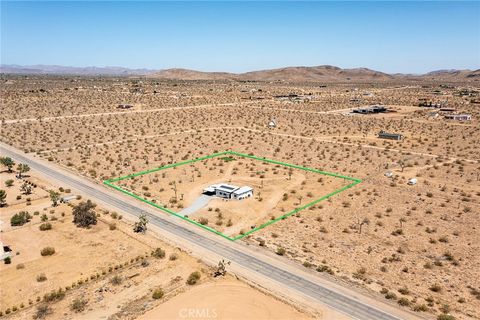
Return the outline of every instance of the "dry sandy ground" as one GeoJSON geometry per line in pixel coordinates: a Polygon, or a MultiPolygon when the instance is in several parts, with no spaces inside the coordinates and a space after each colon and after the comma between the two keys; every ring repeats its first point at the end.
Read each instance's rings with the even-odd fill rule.
{"type": "MultiPolygon", "coordinates": [[[[447,311],[459,319],[480,318],[480,246],[478,213],[480,209],[480,125],[480,105],[471,101],[478,99],[478,84],[458,83],[448,86],[442,83],[330,84],[326,86],[281,83],[189,82],[137,81],[132,79],[58,80],[50,78],[15,79],[3,88],[2,102],[4,122],[0,128],[0,138],[7,143],[64,166],[99,183],[104,180],[225,150],[232,150],[360,178],[362,183],[315,206],[258,232],[243,240],[274,254],[280,246],[286,249],[285,257],[305,266],[312,272],[330,270],[337,279],[366,288],[379,298],[394,294],[393,303],[407,303],[409,309],[429,309],[424,314],[435,316],[447,311]],[[474,120],[466,123],[447,121],[439,110],[417,107],[421,99],[446,104],[459,112],[472,114],[474,120]],[[345,109],[372,105],[383,104],[399,111],[385,115],[344,116],[345,109]],[[280,101],[273,96],[291,93],[309,95],[311,102],[280,101]],[[406,138],[401,141],[387,141],[376,138],[380,130],[402,133],[406,138]],[[136,110],[152,111],[116,113],[117,103],[133,103],[136,110]],[[240,102],[254,103],[204,108],[183,108],[187,106],[240,102]],[[31,118],[60,117],[46,121],[15,122],[11,120],[31,118]],[[277,119],[278,127],[269,131],[265,125],[273,117],[277,119]],[[407,186],[406,181],[415,176],[418,180],[417,186],[407,186]],[[394,179],[383,175],[388,171],[394,172],[394,179]],[[79,115],[96,113],[104,115],[84,117],[79,115]],[[441,113],[436,119],[429,116],[432,112],[441,113]]],[[[229,177],[225,165],[223,175],[218,170],[201,170],[202,177],[195,176],[195,185],[187,183],[190,175],[182,177],[183,206],[194,200],[203,186],[229,177]]],[[[254,212],[262,206],[268,209],[267,199],[280,196],[294,185],[282,184],[268,176],[264,180],[275,185],[265,186],[262,203],[255,200],[241,205],[254,212]]],[[[223,202],[212,201],[203,213],[211,226],[224,228],[228,219],[219,227],[217,223],[217,206],[225,217],[231,211],[234,225],[240,214],[223,202]]],[[[169,202],[172,196],[168,183],[154,184],[147,180],[148,191],[139,184],[134,191],[140,194],[149,193],[160,202],[169,202]]],[[[247,220],[231,229],[232,234],[261,221],[247,220]]],[[[245,178],[258,179],[252,183],[259,187],[258,177],[241,173],[238,184],[248,183],[245,178]]],[[[280,201],[280,206],[294,206],[300,200],[292,195],[289,203],[280,201]]],[[[322,188],[308,183],[301,187],[306,192],[322,188]]],[[[291,182],[302,181],[302,177],[292,176],[291,182]]],[[[173,209],[180,204],[169,204],[173,209]]]]}
{"type": "MultiPolygon", "coordinates": [[[[53,207],[49,198],[37,196],[59,187],[38,178],[34,172],[29,172],[29,179],[38,185],[33,191],[31,205],[17,201],[15,196],[20,194],[19,186],[21,181],[16,179],[14,185],[8,188],[8,200],[16,204],[0,208],[0,219],[4,221],[1,227],[1,241],[13,248],[12,264],[0,264],[0,282],[2,286],[0,297],[0,314],[11,319],[31,319],[37,312],[37,308],[45,303],[40,302],[46,294],[61,289],[65,294],[64,298],[48,303],[51,313],[46,319],[133,319],[146,312],[142,319],[167,319],[171,316],[162,310],[164,303],[172,313],[174,306],[186,301],[189,308],[217,310],[216,319],[230,318],[226,314],[241,315],[243,308],[251,310],[250,319],[267,318],[271,319],[290,318],[308,318],[307,314],[256,289],[230,276],[226,278],[212,278],[212,269],[181,250],[163,242],[148,232],[144,235],[132,233],[132,222],[121,220],[113,213],[97,207],[96,211],[99,215],[97,224],[88,229],[78,228],[72,223],[72,207],[66,204],[53,207]],[[23,226],[13,227],[9,223],[12,215],[23,210],[29,211],[34,218],[23,226]],[[192,287],[184,282],[193,270],[201,273],[200,283],[192,287]],[[39,231],[40,217],[45,214],[53,229],[45,231],[39,231]],[[72,304],[77,298],[86,301],[85,309],[79,312],[72,309],[72,304]],[[44,257],[40,255],[41,249],[48,246],[55,248],[55,254],[44,257]],[[154,258],[150,253],[157,248],[165,249],[165,258],[154,258]],[[159,288],[164,291],[165,296],[158,300],[152,299],[152,292],[159,288]],[[210,296],[214,303],[210,305],[201,297],[210,296]],[[222,307],[224,301],[236,301],[227,308],[222,307]],[[38,281],[39,275],[44,275],[46,280],[38,281]],[[120,279],[119,284],[113,283],[114,278],[120,279]]],[[[2,172],[2,182],[15,174],[2,172]]],[[[81,200],[74,200],[72,204],[76,204],[81,200]]]]}
{"type": "MultiPolygon", "coordinates": [[[[169,300],[138,318],[140,320],[167,319],[250,319],[254,320],[281,319],[313,319],[313,317],[304,314],[266,294],[254,289],[247,285],[232,278],[226,278],[203,284],[181,295],[175,297],[169,300]]],[[[322,319],[328,319],[328,317],[322,317],[322,319]]]]}
{"type": "Polygon", "coordinates": [[[240,201],[234,200],[227,201],[214,196],[207,205],[188,216],[199,222],[206,218],[203,223],[229,236],[237,236],[246,232],[254,226],[258,226],[328,194],[342,187],[346,183],[340,178],[336,178],[299,169],[291,169],[286,166],[235,156],[229,156],[230,160],[226,161],[221,157],[201,161],[190,164],[149,173],[135,178],[122,180],[114,183],[140,196],[177,212],[185,207],[189,207],[202,193],[203,189],[210,185],[226,183],[238,186],[251,186],[254,190],[254,196],[240,201]]]}

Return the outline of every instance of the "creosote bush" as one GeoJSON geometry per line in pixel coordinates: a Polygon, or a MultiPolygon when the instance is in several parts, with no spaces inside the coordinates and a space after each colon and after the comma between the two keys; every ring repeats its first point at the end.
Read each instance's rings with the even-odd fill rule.
{"type": "Polygon", "coordinates": [[[88,300],[87,300],[83,298],[77,298],[73,300],[71,306],[70,304],[70,309],[76,313],[84,311],[86,307],[88,304],[88,300]]]}
{"type": "Polygon", "coordinates": [[[46,247],[41,250],[41,255],[44,256],[50,256],[54,254],[55,253],[55,249],[52,247],[46,247]]]}
{"type": "Polygon", "coordinates": [[[161,248],[157,248],[153,251],[152,251],[151,255],[156,258],[164,258],[165,256],[165,250],[164,250],[161,248]]]}
{"type": "Polygon", "coordinates": [[[192,285],[196,284],[201,277],[201,276],[200,272],[196,271],[190,274],[186,282],[188,285],[192,285]]]}
{"type": "Polygon", "coordinates": [[[155,290],[152,295],[152,298],[158,300],[156,299],[161,299],[164,295],[164,291],[160,288],[159,288],[155,290]]]}

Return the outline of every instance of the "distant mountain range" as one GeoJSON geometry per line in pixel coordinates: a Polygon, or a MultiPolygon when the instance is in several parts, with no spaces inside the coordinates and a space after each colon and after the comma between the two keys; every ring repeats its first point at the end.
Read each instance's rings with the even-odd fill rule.
{"type": "Polygon", "coordinates": [[[159,79],[194,80],[229,80],[252,81],[277,81],[300,82],[310,82],[319,81],[323,82],[358,81],[384,81],[397,79],[412,80],[440,80],[459,81],[480,80],[480,70],[438,70],[421,75],[403,74],[389,74],[365,68],[344,69],[328,65],[308,67],[292,67],[255,71],[243,73],[213,72],[205,72],[178,68],[161,70],[141,69],[133,69],[118,67],[72,67],[45,65],[22,66],[16,65],[0,65],[0,73],[17,74],[42,74],[92,76],[146,76],[159,79]]]}
{"type": "Polygon", "coordinates": [[[141,69],[132,69],[112,66],[100,67],[91,66],[89,67],[74,67],[54,65],[31,65],[27,66],[2,64],[0,67],[0,73],[17,74],[30,74],[71,75],[87,75],[91,76],[96,75],[128,76],[139,75],[146,75],[157,71],[159,70],[141,69]]]}

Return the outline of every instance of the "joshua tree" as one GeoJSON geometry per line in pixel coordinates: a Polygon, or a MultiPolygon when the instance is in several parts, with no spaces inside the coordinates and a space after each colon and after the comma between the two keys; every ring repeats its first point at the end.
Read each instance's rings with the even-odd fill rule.
{"type": "Polygon", "coordinates": [[[17,169],[19,173],[19,178],[22,178],[22,174],[26,173],[26,172],[30,171],[30,167],[26,164],[24,164],[20,163],[19,165],[18,163],[17,169]]]}
{"type": "Polygon", "coordinates": [[[53,190],[51,190],[49,191],[51,202],[52,200],[52,204],[54,207],[57,206],[59,198],[60,198],[60,193],[57,192],[53,190]]]}
{"type": "Polygon", "coordinates": [[[371,221],[367,218],[365,218],[362,220],[363,221],[358,223],[359,225],[359,234],[361,234],[362,228],[362,227],[365,223],[367,226],[370,222],[371,221]]]}
{"type": "Polygon", "coordinates": [[[217,268],[214,273],[214,277],[221,276],[225,276],[226,274],[226,265],[230,265],[230,261],[226,261],[223,259],[220,261],[219,262],[217,268]]]}
{"type": "Polygon", "coordinates": [[[177,201],[177,190],[176,181],[173,181],[172,183],[173,187],[171,189],[174,191],[175,195],[175,201],[177,201]]]}
{"type": "Polygon", "coordinates": [[[25,195],[27,195],[31,194],[32,190],[32,186],[26,182],[24,182],[21,187],[21,191],[24,192],[25,195]]]}
{"type": "Polygon", "coordinates": [[[149,221],[144,213],[142,213],[139,217],[139,221],[134,223],[134,232],[139,233],[145,233],[147,230],[147,225],[149,221]]]}
{"type": "Polygon", "coordinates": [[[6,203],[6,191],[4,190],[0,190],[0,207],[3,207],[6,203]]]}
{"type": "Polygon", "coordinates": [[[15,164],[15,162],[9,157],[1,157],[0,159],[0,163],[8,168],[8,172],[12,173],[12,168],[15,164]]]}

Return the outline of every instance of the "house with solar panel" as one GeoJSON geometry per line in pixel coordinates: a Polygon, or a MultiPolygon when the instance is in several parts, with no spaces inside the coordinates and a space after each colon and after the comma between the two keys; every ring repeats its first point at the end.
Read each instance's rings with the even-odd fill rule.
{"type": "Polygon", "coordinates": [[[231,199],[240,200],[254,196],[253,195],[253,188],[246,186],[239,187],[237,186],[226,184],[217,184],[209,186],[203,190],[203,194],[213,196],[215,196],[226,199],[231,199]]]}

